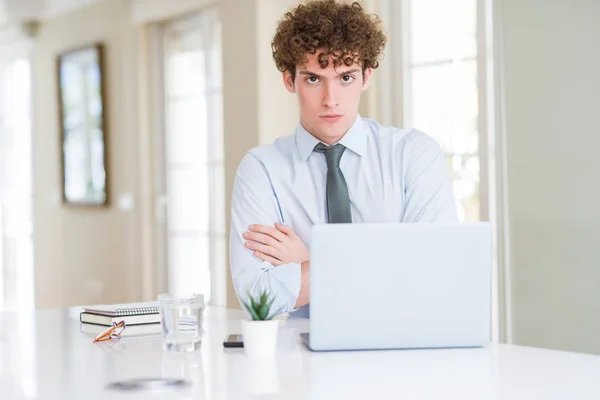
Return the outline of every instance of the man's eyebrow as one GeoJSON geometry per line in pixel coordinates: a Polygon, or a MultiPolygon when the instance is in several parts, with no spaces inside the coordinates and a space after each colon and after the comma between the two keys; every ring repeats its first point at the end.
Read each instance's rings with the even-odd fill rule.
{"type": "MultiPolygon", "coordinates": [[[[318,78],[323,78],[323,76],[309,70],[303,70],[298,72],[300,73],[298,74],[303,75],[314,76],[318,78]]],[[[342,76],[358,72],[360,72],[359,68],[349,70],[340,72],[337,76],[342,76]]]]}

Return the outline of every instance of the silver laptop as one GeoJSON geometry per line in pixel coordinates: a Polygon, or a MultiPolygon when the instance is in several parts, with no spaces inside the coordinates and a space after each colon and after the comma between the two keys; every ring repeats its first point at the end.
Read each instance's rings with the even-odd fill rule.
{"type": "Polygon", "coordinates": [[[310,334],[302,336],[309,348],[316,351],[329,350],[396,349],[426,348],[479,347],[487,345],[490,340],[491,277],[492,244],[490,224],[484,222],[459,224],[330,224],[314,226],[311,239],[310,296],[310,334]]]}

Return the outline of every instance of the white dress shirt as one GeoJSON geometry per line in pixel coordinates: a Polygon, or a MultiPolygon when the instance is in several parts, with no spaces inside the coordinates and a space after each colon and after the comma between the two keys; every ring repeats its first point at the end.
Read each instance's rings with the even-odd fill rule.
{"type": "MultiPolygon", "coordinates": [[[[249,292],[254,295],[266,289],[276,298],[274,305],[282,312],[289,312],[296,316],[308,316],[308,306],[294,309],[301,285],[301,269],[299,264],[291,263],[275,267],[257,258],[244,246],[245,240],[242,236],[252,223],[272,226],[276,222],[289,226],[310,247],[311,226],[327,223],[326,190],[327,167],[324,154],[312,151],[319,140],[299,125],[294,134],[279,138],[272,144],[264,145],[251,150],[240,163],[234,183],[231,210],[230,259],[232,277],[238,298],[246,301],[249,292]]],[[[417,130],[382,126],[375,121],[359,117],[339,142],[346,147],[339,164],[348,186],[353,223],[414,222],[458,222],[447,162],[442,150],[432,138],[417,130]]]]}

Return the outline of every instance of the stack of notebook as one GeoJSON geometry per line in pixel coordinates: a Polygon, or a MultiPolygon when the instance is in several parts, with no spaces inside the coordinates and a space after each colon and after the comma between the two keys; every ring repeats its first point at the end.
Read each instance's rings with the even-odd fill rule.
{"type": "Polygon", "coordinates": [[[103,305],[87,306],[83,307],[84,311],[80,313],[80,322],[105,326],[112,326],[114,322],[125,321],[126,326],[146,324],[160,324],[160,319],[159,306],[158,302],[146,302],[142,303],[136,303],[109,305],[103,305]]]}
{"type": "Polygon", "coordinates": [[[131,339],[136,341],[143,340],[155,340],[161,338],[160,314],[158,302],[145,302],[143,303],[132,303],[126,304],[104,305],[84,306],[80,316],[81,325],[79,330],[84,334],[96,336],[105,330],[107,326],[110,326],[121,321],[125,321],[126,327],[121,334],[122,339],[131,339]]]}

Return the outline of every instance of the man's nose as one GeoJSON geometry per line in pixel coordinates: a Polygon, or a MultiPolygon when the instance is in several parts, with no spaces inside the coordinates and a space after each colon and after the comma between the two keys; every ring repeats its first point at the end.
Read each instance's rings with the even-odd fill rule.
{"type": "Polygon", "coordinates": [[[329,83],[325,85],[324,91],[323,101],[323,105],[328,108],[336,108],[339,104],[339,96],[338,89],[335,85],[335,83],[329,83]]]}

